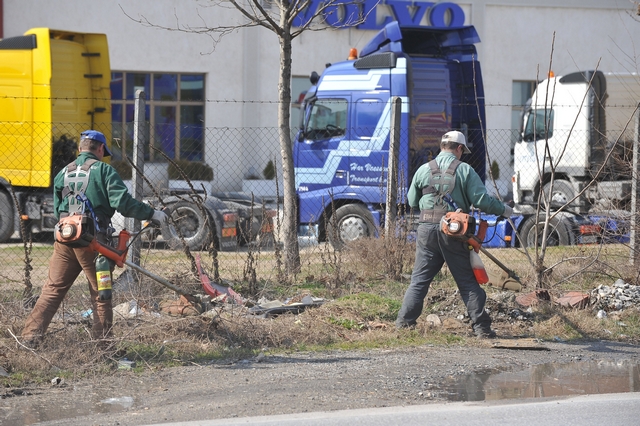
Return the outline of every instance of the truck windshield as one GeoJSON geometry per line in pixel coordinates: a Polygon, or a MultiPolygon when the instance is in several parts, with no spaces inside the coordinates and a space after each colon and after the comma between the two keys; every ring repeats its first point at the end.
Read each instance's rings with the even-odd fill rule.
{"type": "Polygon", "coordinates": [[[347,123],[347,99],[318,99],[310,106],[311,110],[308,117],[307,124],[305,127],[305,138],[309,140],[321,140],[344,135],[347,123]]]}
{"type": "Polygon", "coordinates": [[[523,135],[523,141],[528,142],[550,138],[553,136],[554,111],[551,109],[539,109],[537,110],[529,110],[524,119],[525,121],[523,135]]]}

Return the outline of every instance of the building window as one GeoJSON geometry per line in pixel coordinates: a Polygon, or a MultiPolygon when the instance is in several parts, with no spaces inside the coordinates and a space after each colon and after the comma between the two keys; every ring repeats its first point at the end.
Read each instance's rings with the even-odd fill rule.
{"type": "Polygon", "coordinates": [[[531,98],[536,86],[536,81],[513,81],[512,86],[511,122],[511,146],[510,150],[511,154],[511,164],[513,164],[514,147],[515,143],[519,141],[522,129],[522,115],[527,102],[531,98]]]}
{"type": "Polygon", "coordinates": [[[134,96],[137,90],[144,90],[146,99],[145,120],[146,127],[142,133],[145,138],[145,159],[149,161],[163,161],[163,156],[148,146],[153,146],[172,159],[184,159],[196,161],[204,161],[204,109],[205,105],[204,88],[204,74],[156,73],[122,72],[117,71],[112,73],[111,85],[113,134],[114,142],[112,151],[114,160],[121,160],[127,155],[132,157],[133,149],[134,96]]]}

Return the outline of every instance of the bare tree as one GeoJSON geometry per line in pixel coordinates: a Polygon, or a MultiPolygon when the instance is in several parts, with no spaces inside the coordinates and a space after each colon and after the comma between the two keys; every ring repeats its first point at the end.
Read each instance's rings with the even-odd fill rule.
{"type": "Polygon", "coordinates": [[[300,267],[300,257],[297,236],[296,191],[290,123],[292,49],[292,41],[304,32],[310,30],[322,30],[328,28],[322,17],[327,15],[337,17],[343,27],[357,26],[365,21],[366,14],[359,0],[326,0],[321,2],[310,0],[213,0],[208,3],[216,7],[235,8],[244,18],[244,22],[225,25],[192,27],[179,24],[172,28],[159,26],[142,17],[138,19],[128,16],[135,21],[145,25],[176,31],[209,34],[216,44],[223,36],[242,28],[261,27],[268,29],[276,35],[279,41],[280,53],[278,125],[279,140],[283,177],[284,214],[282,231],[284,242],[286,276],[298,274],[300,267]]]}
{"type": "MultiPolygon", "coordinates": [[[[536,156],[536,165],[540,185],[539,192],[534,214],[535,224],[533,228],[534,238],[530,241],[528,235],[518,235],[524,249],[525,253],[535,273],[536,288],[548,288],[550,284],[550,275],[552,271],[559,263],[576,260],[575,258],[564,258],[558,263],[549,266],[545,263],[550,234],[555,232],[553,223],[555,218],[557,223],[563,221],[568,214],[574,201],[580,199],[597,186],[599,181],[604,180],[606,165],[613,161],[616,154],[616,148],[622,144],[622,138],[627,128],[633,125],[633,120],[638,110],[637,106],[626,118],[626,122],[608,148],[599,166],[591,172],[590,179],[583,182],[581,190],[568,195],[559,206],[554,196],[556,183],[562,181],[562,177],[558,176],[557,167],[565,156],[570,155],[568,151],[571,138],[575,137],[576,125],[580,116],[579,111],[575,116],[567,133],[564,142],[556,152],[552,152],[549,139],[551,132],[551,118],[547,113],[554,109],[556,90],[555,84],[545,86],[545,92],[541,94],[534,107],[543,109],[545,115],[539,119],[543,119],[541,144],[543,143],[544,154],[542,158],[536,156]],[[529,245],[533,246],[533,255],[529,251],[529,245]],[[545,180],[544,174],[550,176],[545,180]]],[[[551,48],[551,52],[548,69],[549,75],[552,68],[555,43],[555,34],[554,32],[551,48]]],[[[590,89],[594,86],[594,77],[600,66],[599,59],[594,71],[589,78],[587,84],[590,89]]],[[[588,91],[579,100],[578,111],[582,110],[587,101],[588,91]]],[[[538,114],[533,114],[533,128],[538,129],[538,114]]],[[[564,277],[561,282],[585,271],[585,269],[564,277]]],[[[601,263],[596,256],[590,264],[601,263]]],[[[603,133],[598,133],[601,138],[606,139],[607,135],[603,133]]],[[[624,158],[617,161],[624,163],[624,158]]],[[[566,232],[574,232],[568,228],[566,232]]],[[[584,202],[590,203],[589,199],[584,202]]]]}

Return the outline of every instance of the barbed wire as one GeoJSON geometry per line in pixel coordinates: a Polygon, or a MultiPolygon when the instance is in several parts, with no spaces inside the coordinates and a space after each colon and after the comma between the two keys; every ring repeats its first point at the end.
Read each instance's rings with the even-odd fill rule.
{"type": "MultiPolygon", "coordinates": [[[[258,104],[277,105],[281,103],[279,100],[247,100],[225,99],[218,99],[196,100],[191,99],[171,100],[156,100],[152,99],[146,101],[158,104],[168,105],[180,103],[217,103],[222,104],[226,103],[233,104],[258,104]]],[[[12,96],[0,95],[0,101],[5,100],[30,100],[71,101],[105,101],[112,102],[116,104],[129,103],[133,104],[135,99],[118,99],[104,98],[82,97],[44,97],[22,96],[12,96]]],[[[518,108],[523,108],[527,105],[520,104],[502,103],[485,103],[485,108],[501,107],[518,108]]],[[[640,102],[640,99],[629,104],[606,104],[607,108],[636,108],[640,102]]],[[[550,106],[557,107],[575,107],[575,104],[564,104],[554,103],[550,106]]],[[[291,101],[290,105],[300,105],[300,102],[295,101],[291,101]]],[[[453,106],[460,105],[475,105],[475,103],[470,103],[466,104],[452,104],[453,106]]],[[[323,100],[323,103],[331,103],[331,100],[323,100]]],[[[410,102],[403,102],[409,105],[410,102]]]]}

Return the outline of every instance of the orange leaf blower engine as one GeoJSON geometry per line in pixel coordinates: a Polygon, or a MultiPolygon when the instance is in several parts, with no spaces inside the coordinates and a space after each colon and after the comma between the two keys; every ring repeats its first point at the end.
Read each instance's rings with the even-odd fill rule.
{"type": "Polygon", "coordinates": [[[128,248],[127,244],[131,235],[126,229],[119,232],[117,246],[113,247],[105,243],[100,242],[96,237],[94,231],[96,227],[89,224],[91,219],[87,214],[74,213],[61,219],[55,226],[54,235],[56,241],[62,244],[77,248],[86,247],[103,255],[114,262],[119,267],[123,267],[126,259],[128,248]]]}
{"type": "Polygon", "coordinates": [[[479,252],[481,244],[485,237],[488,226],[488,222],[482,218],[477,225],[476,217],[463,212],[459,209],[453,212],[449,212],[442,218],[440,223],[442,232],[449,236],[456,238],[469,243],[473,248],[476,253],[479,252]]]}

